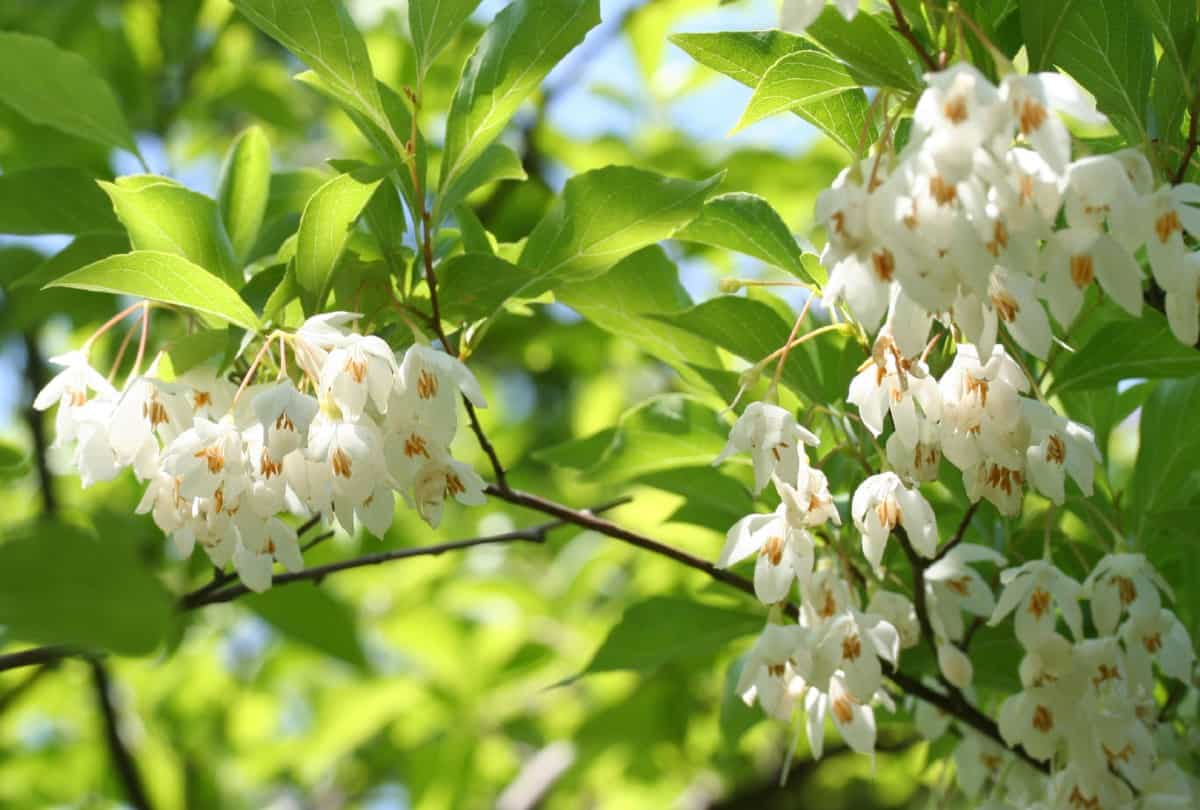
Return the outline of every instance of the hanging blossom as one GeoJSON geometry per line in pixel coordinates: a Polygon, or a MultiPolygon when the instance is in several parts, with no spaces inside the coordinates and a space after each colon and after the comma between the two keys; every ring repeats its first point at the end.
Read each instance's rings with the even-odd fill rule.
{"type": "MultiPolygon", "coordinates": [[[[380,338],[351,331],[356,313],[334,312],[311,317],[294,334],[268,337],[290,347],[302,375],[299,387],[281,366],[278,381],[237,387],[205,366],[170,380],[160,378],[157,357],[144,374],[134,374],[119,391],[90,366],[84,351],[53,358],[63,368],[34,399],[39,411],[58,405],[56,444],[68,448],[84,485],[112,479],[127,466],[147,485],[136,512],[150,515],[183,557],[200,545],[217,567],[232,565],[245,585],[258,592],[269,587],[276,562],[293,572],[304,566],[296,532],[284,516],[327,515],[349,533],[360,525],[380,537],[392,524],[397,494],[435,528],[441,520],[447,499],[474,506],[483,503],[485,483],[471,467],[453,458],[449,447],[457,432],[458,396],[463,394],[477,407],[487,406],[476,379],[460,360],[429,346],[414,345],[398,356],[380,338]]],[[[261,353],[247,376],[256,371],[261,353]]]]}

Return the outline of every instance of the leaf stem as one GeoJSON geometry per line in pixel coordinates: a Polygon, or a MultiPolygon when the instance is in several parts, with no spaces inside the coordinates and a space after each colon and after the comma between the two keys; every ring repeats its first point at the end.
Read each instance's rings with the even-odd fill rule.
{"type": "Polygon", "coordinates": [[[897,0],[889,0],[889,4],[892,10],[895,19],[897,32],[911,44],[920,59],[929,71],[939,71],[939,66],[937,62],[921,42],[914,32],[897,0]]]}

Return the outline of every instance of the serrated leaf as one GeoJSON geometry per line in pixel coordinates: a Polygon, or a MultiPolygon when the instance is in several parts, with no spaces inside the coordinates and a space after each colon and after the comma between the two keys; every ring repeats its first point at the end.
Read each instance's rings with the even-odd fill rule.
{"type": "Polygon", "coordinates": [[[651,671],[675,659],[700,658],[714,655],[732,641],[760,631],[764,622],[761,613],[706,604],[692,599],[672,597],[653,597],[628,607],[620,620],[612,629],[583,672],[590,673],[618,670],[651,671]]]}
{"type": "Polygon", "coordinates": [[[798,112],[808,110],[815,105],[857,88],[858,84],[844,64],[830,56],[815,50],[802,50],[784,56],[767,70],[761,79],[733,131],[738,131],[760,120],[780,112],[794,110],[798,112]]]}
{"type": "Polygon", "coordinates": [[[104,145],[140,154],[115,94],[89,62],[77,54],[61,49],[49,40],[20,33],[6,31],[0,33],[0,75],[6,78],[0,85],[0,102],[10,107],[29,121],[104,145]]]}
{"type": "MultiPolygon", "coordinates": [[[[751,363],[757,363],[786,344],[792,327],[768,304],[747,298],[726,295],[713,298],[681,313],[655,317],[709,341],[713,344],[751,363]]],[[[825,393],[820,383],[821,378],[805,352],[794,350],[788,356],[781,380],[793,391],[813,401],[821,401],[825,393]]]]}
{"type": "Polygon", "coordinates": [[[1183,377],[1200,374],[1200,352],[1177,342],[1164,318],[1156,312],[1146,311],[1140,319],[1121,319],[1108,324],[1104,330],[1094,336],[1078,351],[1068,358],[1055,378],[1052,391],[1058,392],[1106,387],[1131,378],[1183,377]]]}
{"type": "Polygon", "coordinates": [[[258,318],[234,290],[213,274],[177,255],[152,251],[135,251],[130,253],[112,256],[65,275],[48,286],[81,289],[144,298],[196,310],[251,330],[259,329],[258,318]]]}
{"type": "Polygon", "coordinates": [[[341,0],[290,0],[286,4],[275,0],[233,0],[234,6],[259,28],[282,44],[315,71],[340,93],[352,99],[364,111],[382,119],[382,104],[365,43],[341,0]]]}
{"type": "Polygon", "coordinates": [[[520,266],[533,272],[544,286],[555,280],[581,280],[595,277],[625,256],[648,245],[670,237],[699,214],[705,200],[719,181],[720,176],[699,182],[676,179],[629,167],[610,166],[574,176],[567,183],[560,197],[530,234],[519,261],[520,266]]]}
{"type": "Polygon", "coordinates": [[[144,655],[153,652],[168,631],[175,605],[167,592],[127,543],[101,540],[74,526],[46,521],[13,531],[0,546],[0,621],[14,637],[42,644],[64,644],[128,655],[144,655]]]}
{"type": "Polygon", "coordinates": [[[688,374],[690,365],[717,366],[719,361],[715,351],[706,341],[647,316],[683,311],[692,305],[692,300],[679,281],[678,269],[659,246],[651,246],[634,253],[617,263],[612,269],[595,279],[564,285],[556,290],[557,300],[571,307],[595,325],[615,335],[632,341],[646,352],[670,364],[682,373],[688,374]]]}
{"type": "Polygon", "coordinates": [[[486,318],[500,308],[508,298],[528,284],[531,276],[528,272],[490,253],[466,253],[451,257],[440,264],[437,271],[440,306],[443,319],[452,323],[468,322],[486,318]]]}
{"type": "Polygon", "coordinates": [[[291,640],[324,654],[341,660],[360,670],[367,669],[367,663],[358,631],[354,609],[349,603],[316,586],[293,585],[285,587],[276,587],[260,594],[251,594],[238,601],[264,619],[291,640]]]}
{"type": "Polygon", "coordinates": [[[1045,60],[1057,65],[1070,74],[1096,98],[1098,107],[1130,141],[1136,144],[1146,140],[1145,119],[1155,61],[1153,42],[1148,24],[1128,0],[1090,0],[1086,2],[1044,3],[1039,0],[1022,0],[1022,15],[1031,4],[1045,8],[1031,13],[1052,19],[1052,27],[1046,32],[1050,42],[1045,60]],[[1061,6],[1061,17],[1046,8],[1061,6]]]}
{"type": "Polygon", "coordinates": [[[582,40],[588,31],[600,22],[599,0],[515,0],[495,17],[467,62],[452,101],[447,121],[439,189],[450,188],[501,132],[525,98],[535,90],[553,67],[582,40]]]}
{"type": "Polygon", "coordinates": [[[834,6],[827,6],[820,16],[805,30],[805,34],[838,58],[844,60],[848,68],[862,83],[879,87],[890,87],[911,91],[920,89],[922,84],[904,46],[880,18],[869,13],[861,12],[848,22],[834,6]]]}
{"type": "Polygon", "coordinates": [[[101,187],[108,195],[120,221],[124,224],[134,250],[174,253],[214,274],[236,289],[242,285],[242,277],[215,201],[165,178],[149,175],[122,178],[116,183],[100,183],[101,187]]]}
{"type": "Polygon", "coordinates": [[[1139,422],[1139,448],[1129,486],[1130,496],[1127,513],[1133,517],[1141,533],[1151,522],[1150,515],[1168,510],[1187,506],[1200,490],[1200,474],[1195,463],[1200,447],[1200,433],[1193,428],[1195,414],[1200,413],[1200,375],[1185,380],[1165,381],[1158,383],[1144,405],[1139,422]]]}
{"type": "Polygon", "coordinates": [[[697,218],[675,235],[676,239],[695,242],[735,251],[751,256],[785,271],[809,283],[814,283],[803,262],[803,254],[799,245],[780,216],[768,202],[757,195],[736,192],[712,198],[705,205],[697,218]]]}
{"type": "Polygon", "coordinates": [[[258,127],[250,127],[241,133],[231,145],[222,168],[218,194],[218,203],[222,219],[235,255],[244,262],[250,258],[249,254],[254,245],[263,222],[269,198],[271,179],[271,158],[270,145],[263,130],[258,127]]]}
{"type": "Polygon", "coordinates": [[[114,216],[111,204],[92,176],[79,169],[67,168],[37,168],[0,174],[0,233],[18,235],[107,233],[121,233],[121,225],[114,216]]]}
{"type": "Polygon", "coordinates": [[[436,58],[479,4],[481,0],[410,0],[408,9],[409,25],[418,66],[418,75],[423,76],[436,58]]]}
{"type": "Polygon", "coordinates": [[[587,471],[587,478],[599,481],[624,481],[670,469],[709,465],[726,444],[728,428],[712,408],[689,395],[671,394],[650,399],[625,412],[618,423],[616,433],[598,463],[587,471]]]}
{"type": "MultiPolygon", "coordinates": [[[[726,32],[706,34],[678,34],[669,39],[697,61],[732,78],[749,87],[756,89],[767,72],[784,57],[801,52],[821,53],[816,46],[797,36],[780,31],[726,32]]],[[[860,151],[863,130],[867,130],[868,143],[874,142],[876,127],[867,124],[868,103],[864,92],[856,85],[839,94],[811,103],[802,109],[794,107],[790,110],[819,128],[844,149],[854,155],[860,151]]]]}
{"type": "Polygon", "coordinates": [[[330,285],[334,269],[345,248],[352,228],[381,182],[385,172],[377,169],[364,169],[334,177],[317,190],[304,208],[299,227],[295,261],[295,280],[304,294],[307,312],[315,312],[324,300],[330,285]]]}
{"type": "Polygon", "coordinates": [[[519,156],[504,144],[494,143],[488,146],[474,163],[440,191],[434,206],[432,222],[434,226],[439,225],[443,216],[454,209],[473,191],[489,184],[505,180],[525,180],[527,176],[519,156]]]}

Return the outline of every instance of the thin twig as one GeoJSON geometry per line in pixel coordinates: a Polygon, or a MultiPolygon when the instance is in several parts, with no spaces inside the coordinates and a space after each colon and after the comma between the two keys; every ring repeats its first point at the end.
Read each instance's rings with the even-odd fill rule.
{"type": "Polygon", "coordinates": [[[1191,105],[1187,143],[1181,162],[1173,177],[1173,183],[1178,184],[1183,183],[1192,160],[1200,145],[1200,89],[1198,89],[1191,105]]]}
{"type": "MultiPolygon", "coordinates": [[[[43,413],[33,408],[31,403],[26,414],[33,443],[32,456],[37,475],[42,502],[42,513],[49,518],[57,513],[57,502],[55,494],[53,476],[50,470],[47,456],[48,446],[43,413]]],[[[26,378],[32,390],[32,396],[36,397],[38,392],[46,385],[46,372],[35,332],[26,332],[24,336],[26,352],[26,378]]]]}
{"type": "Polygon", "coordinates": [[[919,57],[929,71],[937,71],[939,67],[937,62],[921,42],[909,24],[897,0],[888,0],[895,19],[897,32],[911,44],[919,57]]]}
{"type": "Polygon", "coordinates": [[[963,541],[965,534],[974,515],[982,502],[983,501],[976,501],[969,506],[965,512],[954,534],[951,539],[938,553],[933,559],[933,563],[942,559],[952,550],[963,541]]]}
{"type": "Polygon", "coordinates": [[[105,736],[116,771],[119,777],[128,803],[139,810],[148,810],[152,807],[142,781],[136,762],[121,736],[120,725],[112,699],[112,684],[105,665],[98,659],[92,657],[89,662],[92,670],[94,688],[104,724],[105,736]]]}

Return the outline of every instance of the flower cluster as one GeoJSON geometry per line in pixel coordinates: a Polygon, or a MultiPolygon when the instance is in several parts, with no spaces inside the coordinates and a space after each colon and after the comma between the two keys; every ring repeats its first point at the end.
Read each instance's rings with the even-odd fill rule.
{"type": "MultiPolygon", "coordinates": [[[[1154,697],[1155,667],[1166,677],[1190,683],[1195,653],[1185,628],[1161,600],[1170,588],[1141,554],[1111,554],[1101,559],[1082,585],[1042,559],[1002,572],[1004,589],[989,621],[993,626],[1015,613],[1015,634],[1026,653],[1018,666],[1022,690],[1003,701],[998,712],[999,730],[1006,744],[1022,747],[1031,758],[1055,765],[1052,778],[1042,788],[1044,807],[1132,807],[1136,790],[1144,807],[1191,807],[1193,799],[1187,778],[1161,751],[1179,746],[1168,723],[1163,723],[1154,697]],[[1080,599],[1088,600],[1094,635],[1087,637],[1080,599]],[[1058,633],[1060,615],[1070,637],[1058,633]]],[[[997,747],[968,734],[960,745],[960,783],[969,796],[978,797],[986,781],[1006,784],[1010,806],[1032,806],[1027,773],[1013,786],[1007,784],[1005,765],[1012,760],[997,747]]],[[[949,723],[945,722],[924,732],[939,737],[949,723]]]]}
{"type": "Polygon", "coordinates": [[[304,566],[296,532],[280,515],[330,515],[348,533],[359,524],[381,537],[393,520],[396,491],[433,527],[439,523],[447,497],[468,505],[484,502],[484,483],[471,467],[452,458],[449,447],[457,429],[457,403],[460,393],[480,408],[486,405],[476,379],[461,361],[435,348],[414,344],[400,357],[379,337],[355,333],[347,327],[359,316],[336,311],[310,318],[293,335],[280,335],[280,373],[277,382],[247,385],[274,336],[268,339],[240,389],[211,369],[191,370],[171,381],[159,378],[157,358],[145,374],[134,374],[119,391],[91,367],[82,350],[52,359],[64,369],[36,396],[35,407],[44,410],[58,403],[56,445],[69,447],[84,486],[111,479],[128,466],[147,487],[136,511],[150,514],[184,557],[199,543],[219,568],[232,562],[243,583],[257,592],[270,586],[275,561],[294,571],[304,566]],[[286,345],[290,345],[302,375],[299,388],[286,373],[286,345]]]}
{"type": "MultiPolygon", "coordinates": [[[[894,708],[882,685],[882,659],[895,665],[902,641],[896,625],[871,610],[863,611],[852,588],[844,581],[830,557],[817,563],[812,531],[828,523],[841,525],[824,473],[810,465],[804,445],[817,445],[817,437],[797,423],[792,413],[774,404],[756,402],[747,407],[736,423],[717,464],[736,452],[752,454],[756,495],[771,482],[781,501],[774,513],[747,515],[731,528],[717,566],[726,568],[756,554],[754,584],[756,596],[769,605],[787,601],[797,583],[803,598],[798,624],[768,623],[745,662],[737,689],[747,703],[757,701],[768,715],[788,721],[798,706],[806,713],[809,744],[815,756],[821,756],[825,717],[830,715],[843,738],[856,752],[873,752],[876,733],[872,702],[894,708]]],[[[890,489],[882,482],[864,501],[874,523],[899,520],[898,497],[910,506],[909,492],[890,489]]]]}
{"type": "Polygon", "coordinates": [[[889,463],[902,479],[916,483],[936,480],[943,456],[960,470],[970,500],[988,499],[1006,516],[1019,513],[1026,481],[1058,505],[1065,500],[1065,478],[1071,477],[1086,496],[1093,492],[1094,465],[1101,459],[1091,430],[1062,416],[1041,400],[1023,396],[1030,391],[1030,381],[1004,347],[996,343],[984,359],[971,344],[958,344],[952,366],[936,381],[922,359],[905,357],[886,332],[877,339],[872,361],[852,380],[847,400],[858,407],[862,423],[877,437],[883,432],[886,415],[890,412],[894,429],[885,446],[889,463]]]}
{"type": "Polygon", "coordinates": [[[1059,112],[1084,121],[1103,121],[1076,85],[1060,74],[1008,75],[997,87],[972,66],[962,63],[926,76],[929,86],[916,105],[910,139],[901,152],[885,150],[845,170],[817,201],[817,217],[829,235],[821,260],[831,271],[827,298],[844,302],[857,321],[872,331],[882,323],[905,358],[919,354],[935,315],[953,323],[982,359],[991,357],[1001,325],[1020,346],[1044,361],[1052,344],[1052,330],[1046,308],[1064,331],[1071,329],[1089,287],[1095,283],[1122,308],[1137,316],[1143,302],[1143,275],[1134,254],[1144,245],[1156,280],[1166,295],[1166,311],[1173,331],[1180,341],[1192,345],[1200,335],[1200,255],[1187,249],[1183,234],[1200,235],[1200,186],[1189,184],[1154,186],[1152,169],[1142,152],[1132,149],[1071,160],[1071,138],[1059,112]]]}

